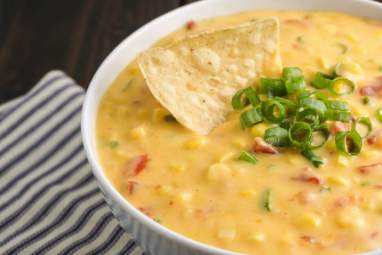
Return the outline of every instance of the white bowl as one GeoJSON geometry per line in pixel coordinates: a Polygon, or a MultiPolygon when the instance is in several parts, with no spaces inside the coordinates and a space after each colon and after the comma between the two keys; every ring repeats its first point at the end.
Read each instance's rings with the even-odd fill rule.
{"type": "MultiPolygon", "coordinates": [[[[366,0],[206,0],[184,6],[159,17],[145,25],[121,42],[101,64],[90,83],[84,102],[82,114],[82,137],[87,156],[99,185],[105,196],[107,202],[123,227],[137,239],[143,248],[151,254],[169,255],[174,254],[178,255],[189,254],[235,254],[235,253],[197,242],[166,228],[150,219],[139,211],[118,192],[107,178],[99,161],[96,150],[96,142],[95,129],[96,117],[100,100],[104,92],[115,78],[138,53],[146,49],[159,39],[182,26],[186,22],[191,19],[195,20],[245,11],[258,9],[311,10],[333,10],[380,20],[382,16],[382,4],[366,0]]],[[[374,251],[373,254],[382,254],[381,251],[374,251]]]]}

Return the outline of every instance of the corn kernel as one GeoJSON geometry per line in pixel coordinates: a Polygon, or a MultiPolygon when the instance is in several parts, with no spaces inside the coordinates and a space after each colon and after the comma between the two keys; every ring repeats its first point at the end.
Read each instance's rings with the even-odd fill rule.
{"type": "Polygon", "coordinates": [[[281,241],[280,239],[281,244],[289,246],[294,244],[296,237],[289,233],[285,233],[281,239],[281,241]]]}
{"type": "Polygon", "coordinates": [[[247,140],[243,138],[235,138],[234,140],[233,138],[233,143],[237,148],[241,149],[246,147],[247,145],[247,140]]]}
{"type": "Polygon", "coordinates": [[[241,191],[238,193],[244,197],[254,197],[257,193],[257,191],[253,189],[246,189],[241,191]]]}
{"type": "Polygon", "coordinates": [[[358,229],[363,227],[365,225],[365,221],[363,216],[361,215],[359,211],[355,209],[353,209],[343,212],[336,217],[335,220],[336,224],[341,227],[344,228],[358,229]]]}
{"type": "Polygon", "coordinates": [[[320,226],[321,224],[321,219],[319,216],[312,213],[304,213],[303,216],[302,214],[298,220],[298,223],[301,227],[306,228],[316,228],[320,226]]]}
{"type": "Polygon", "coordinates": [[[351,107],[350,107],[352,112],[355,116],[356,117],[369,116],[368,111],[365,110],[365,109],[358,105],[351,105],[351,107]]]}
{"type": "Polygon", "coordinates": [[[326,145],[329,150],[336,150],[336,146],[335,139],[331,138],[330,138],[326,145]]]}
{"type": "Polygon", "coordinates": [[[185,148],[191,150],[197,149],[206,144],[207,142],[207,140],[203,137],[197,137],[188,141],[184,144],[185,148]]]}
{"type": "Polygon", "coordinates": [[[137,111],[137,116],[140,118],[145,118],[147,116],[148,112],[149,111],[141,109],[137,111]]]}
{"type": "Polygon", "coordinates": [[[157,190],[159,190],[157,191],[161,194],[165,194],[167,195],[173,193],[174,190],[172,186],[168,185],[160,185],[157,190]]]}
{"type": "Polygon", "coordinates": [[[318,63],[321,68],[321,69],[328,70],[330,68],[330,64],[328,63],[328,59],[322,56],[321,55],[318,59],[318,63]]]}
{"type": "Polygon", "coordinates": [[[375,159],[380,157],[382,153],[380,152],[382,151],[374,150],[364,150],[361,152],[361,156],[366,159],[375,159]]]}
{"type": "Polygon", "coordinates": [[[216,163],[212,165],[211,165],[208,170],[207,177],[210,180],[222,180],[227,179],[232,176],[231,170],[226,164],[220,163],[216,163]]]}
{"type": "Polygon", "coordinates": [[[218,231],[218,236],[220,239],[229,240],[233,240],[236,236],[236,230],[232,228],[223,228],[218,231]]]}
{"type": "Polygon", "coordinates": [[[297,164],[301,164],[303,162],[303,158],[299,155],[292,154],[288,156],[287,159],[288,162],[294,165],[297,164]]]}
{"type": "Polygon", "coordinates": [[[357,81],[363,78],[363,70],[361,66],[355,62],[350,58],[344,58],[336,67],[336,72],[337,74],[352,80],[355,81],[357,81]]]}
{"type": "Polygon", "coordinates": [[[177,197],[179,201],[185,204],[186,204],[191,201],[191,200],[193,196],[194,195],[190,192],[181,192],[177,197]]]}
{"type": "Polygon", "coordinates": [[[254,125],[254,126],[250,128],[250,132],[253,136],[258,137],[263,137],[263,136],[265,132],[265,130],[269,128],[269,125],[264,123],[259,123],[261,124],[254,125]]]}
{"type": "Polygon", "coordinates": [[[332,185],[338,186],[349,187],[351,184],[351,180],[345,177],[339,176],[329,176],[327,179],[328,183],[332,185]]]}
{"type": "Polygon", "coordinates": [[[136,127],[131,130],[131,134],[132,138],[137,139],[142,138],[146,136],[146,131],[144,127],[140,126],[141,127],[136,127]]]}
{"type": "Polygon", "coordinates": [[[173,163],[170,165],[170,169],[176,172],[179,172],[180,173],[185,171],[186,169],[186,168],[185,164],[177,163],[173,163]]]}
{"type": "Polygon", "coordinates": [[[223,162],[228,160],[232,158],[235,154],[235,153],[231,151],[226,153],[225,153],[221,155],[218,159],[219,162],[223,162]]]}
{"type": "Polygon", "coordinates": [[[163,108],[161,107],[157,107],[153,110],[152,117],[153,121],[156,122],[161,122],[163,121],[165,116],[170,113],[163,108]]]}
{"type": "Polygon", "coordinates": [[[341,167],[349,167],[350,162],[349,158],[343,155],[338,155],[337,158],[337,164],[341,167]]]}
{"type": "Polygon", "coordinates": [[[377,196],[373,197],[366,201],[367,202],[363,204],[363,208],[365,209],[374,211],[378,213],[382,213],[382,198],[380,194],[379,196],[377,196]]]}
{"type": "Polygon", "coordinates": [[[259,243],[262,242],[264,242],[266,239],[266,235],[264,233],[260,232],[256,232],[252,234],[248,237],[248,240],[259,243]]]}

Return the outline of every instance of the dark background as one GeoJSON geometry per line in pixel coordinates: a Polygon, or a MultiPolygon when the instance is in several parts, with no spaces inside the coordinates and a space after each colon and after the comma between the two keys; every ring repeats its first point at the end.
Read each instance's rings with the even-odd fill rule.
{"type": "Polygon", "coordinates": [[[99,65],[115,46],[131,33],[147,22],[160,15],[179,6],[192,2],[197,0],[0,0],[0,103],[1,103],[27,92],[48,70],[59,69],[63,70],[85,88],[99,65]]]}
{"type": "Polygon", "coordinates": [[[112,50],[118,44],[131,33],[144,24],[162,14],[182,5],[192,2],[197,0],[0,0],[0,104],[26,92],[48,71],[54,69],[59,69],[63,70],[83,87],[87,87],[92,76],[102,61],[112,50]]]}

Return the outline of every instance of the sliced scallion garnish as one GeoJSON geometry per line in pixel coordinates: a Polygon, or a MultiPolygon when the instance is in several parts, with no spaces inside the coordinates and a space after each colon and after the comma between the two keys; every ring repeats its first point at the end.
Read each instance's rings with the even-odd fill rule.
{"type": "Polygon", "coordinates": [[[352,119],[352,115],[351,112],[347,111],[333,110],[328,110],[327,115],[326,113],[326,118],[329,120],[344,122],[348,122],[352,119]]]}
{"type": "Polygon", "coordinates": [[[257,108],[252,108],[248,110],[247,110],[242,113],[241,112],[240,119],[241,127],[244,129],[252,126],[263,121],[263,119],[257,108]]]}
{"type": "Polygon", "coordinates": [[[330,136],[330,132],[328,127],[324,124],[319,126],[318,126],[315,128],[314,128],[312,136],[312,141],[310,145],[310,148],[313,149],[319,148],[323,146],[326,143],[330,136]]]}
{"type": "Polygon", "coordinates": [[[298,92],[304,89],[305,85],[305,82],[302,70],[300,68],[296,67],[287,67],[289,68],[284,68],[283,71],[282,75],[285,85],[286,90],[288,94],[293,94],[298,92]]]}
{"type": "Polygon", "coordinates": [[[272,210],[271,197],[271,191],[272,190],[268,189],[264,191],[261,197],[261,204],[262,208],[269,212],[273,211],[272,210]]]}
{"type": "Polygon", "coordinates": [[[336,146],[337,150],[345,154],[350,155],[355,155],[359,154],[362,148],[362,138],[358,133],[356,130],[352,129],[351,131],[342,131],[338,133],[337,134],[335,138],[336,146]]]}
{"type": "Polygon", "coordinates": [[[322,89],[327,88],[329,87],[332,81],[331,77],[325,74],[318,72],[314,77],[313,81],[311,83],[312,86],[318,89],[322,89]]]}
{"type": "Polygon", "coordinates": [[[352,129],[356,130],[361,137],[364,138],[368,136],[371,133],[372,129],[372,124],[369,118],[367,117],[362,117],[353,122],[353,124],[352,129]],[[361,126],[365,127],[362,130],[361,126]]]}
{"type": "Polygon", "coordinates": [[[290,145],[289,135],[288,130],[281,127],[273,127],[266,130],[264,136],[264,140],[268,143],[274,146],[281,147],[286,147],[290,145]]]}
{"type": "Polygon", "coordinates": [[[376,112],[376,117],[379,122],[382,122],[382,107],[380,108],[378,108],[376,112]]]}
{"type": "Polygon", "coordinates": [[[285,108],[279,101],[271,99],[262,102],[261,106],[261,110],[264,117],[265,118],[269,121],[273,123],[279,123],[284,120],[286,116],[286,112],[285,108]]]}
{"type": "Polygon", "coordinates": [[[257,95],[255,88],[251,87],[249,87],[244,89],[243,89],[236,92],[232,99],[232,107],[235,109],[242,109],[246,107],[247,105],[251,104],[254,106],[255,106],[260,103],[260,100],[257,95]]]}
{"type": "Polygon", "coordinates": [[[320,117],[320,118],[324,119],[327,111],[327,107],[326,107],[325,103],[320,100],[312,98],[305,98],[300,101],[300,106],[305,109],[310,109],[318,113],[320,117]]]}
{"type": "Polygon", "coordinates": [[[336,95],[340,95],[338,96],[350,94],[355,90],[355,84],[350,80],[346,78],[342,77],[336,77],[331,83],[328,88],[329,91],[336,95]]]}
{"type": "Polygon", "coordinates": [[[245,161],[252,164],[256,164],[257,162],[257,160],[253,154],[247,151],[242,151],[239,156],[238,159],[238,160],[245,161]]]}
{"type": "Polygon", "coordinates": [[[307,148],[306,148],[301,151],[301,153],[302,155],[311,162],[312,162],[313,165],[318,168],[319,167],[323,164],[324,164],[324,161],[311,150],[313,149],[307,148]]]}
{"type": "Polygon", "coordinates": [[[290,127],[289,132],[289,138],[292,144],[297,147],[300,148],[304,147],[310,143],[312,138],[312,129],[310,125],[308,123],[304,122],[296,122],[290,127]]]}
{"type": "Polygon", "coordinates": [[[269,97],[282,96],[286,95],[286,89],[283,80],[279,79],[275,79],[261,78],[260,81],[260,92],[269,96],[269,97]]]}
{"type": "Polygon", "coordinates": [[[296,120],[299,121],[305,122],[311,125],[311,126],[315,126],[319,125],[320,121],[320,116],[315,110],[309,109],[304,109],[296,113],[296,120]]]}
{"type": "MultiPolygon", "coordinates": [[[[279,147],[290,147],[297,150],[315,166],[319,167],[325,161],[315,154],[314,150],[324,145],[330,137],[327,121],[337,121],[349,123],[354,119],[347,102],[331,98],[331,94],[339,96],[351,93],[355,90],[355,84],[350,80],[340,76],[335,72],[332,76],[317,72],[311,84],[314,88],[328,90],[314,90],[306,89],[304,77],[301,69],[296,67],[283,68],[282,79],[266,78],[260,78],[260,92],[258,96],[255,88],[251,87],[238,91],[232,99],[232,105],[234,109],[244,109],[240,116],[240,122],[243,129],[248,128],[261,122],[275,123],[273,127],[267,129],[264,134],[264,141],[271,145],[279,147]]],[[[362,117],[353,122],[352,130],[338,133],[335,138],[337,150],[348,155],[357,155],[362,147],[362,141],[371,131],[372,127],[370,119],[366,117],[362,117]]],[[[249,159],[253,156],[250,152],[241,152],[241,160],[249,159]]],[[[382,123],[382,107],[376,113],[377,119],[382,123]]]]}

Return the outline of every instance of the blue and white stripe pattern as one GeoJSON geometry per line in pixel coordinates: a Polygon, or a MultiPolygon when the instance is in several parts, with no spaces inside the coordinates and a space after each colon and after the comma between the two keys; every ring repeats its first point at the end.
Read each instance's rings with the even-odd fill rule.
{"type": "Polygon", "coordinates": [[[121,228],[106,204],[93,176],[83,151],[80,130],[80,114],[84,91],[62,72],[52,71],[47,74],[33,89],[24,96],[16,99],[0,107],[0,254],[143,254],[133,239],[121,228]]]}

